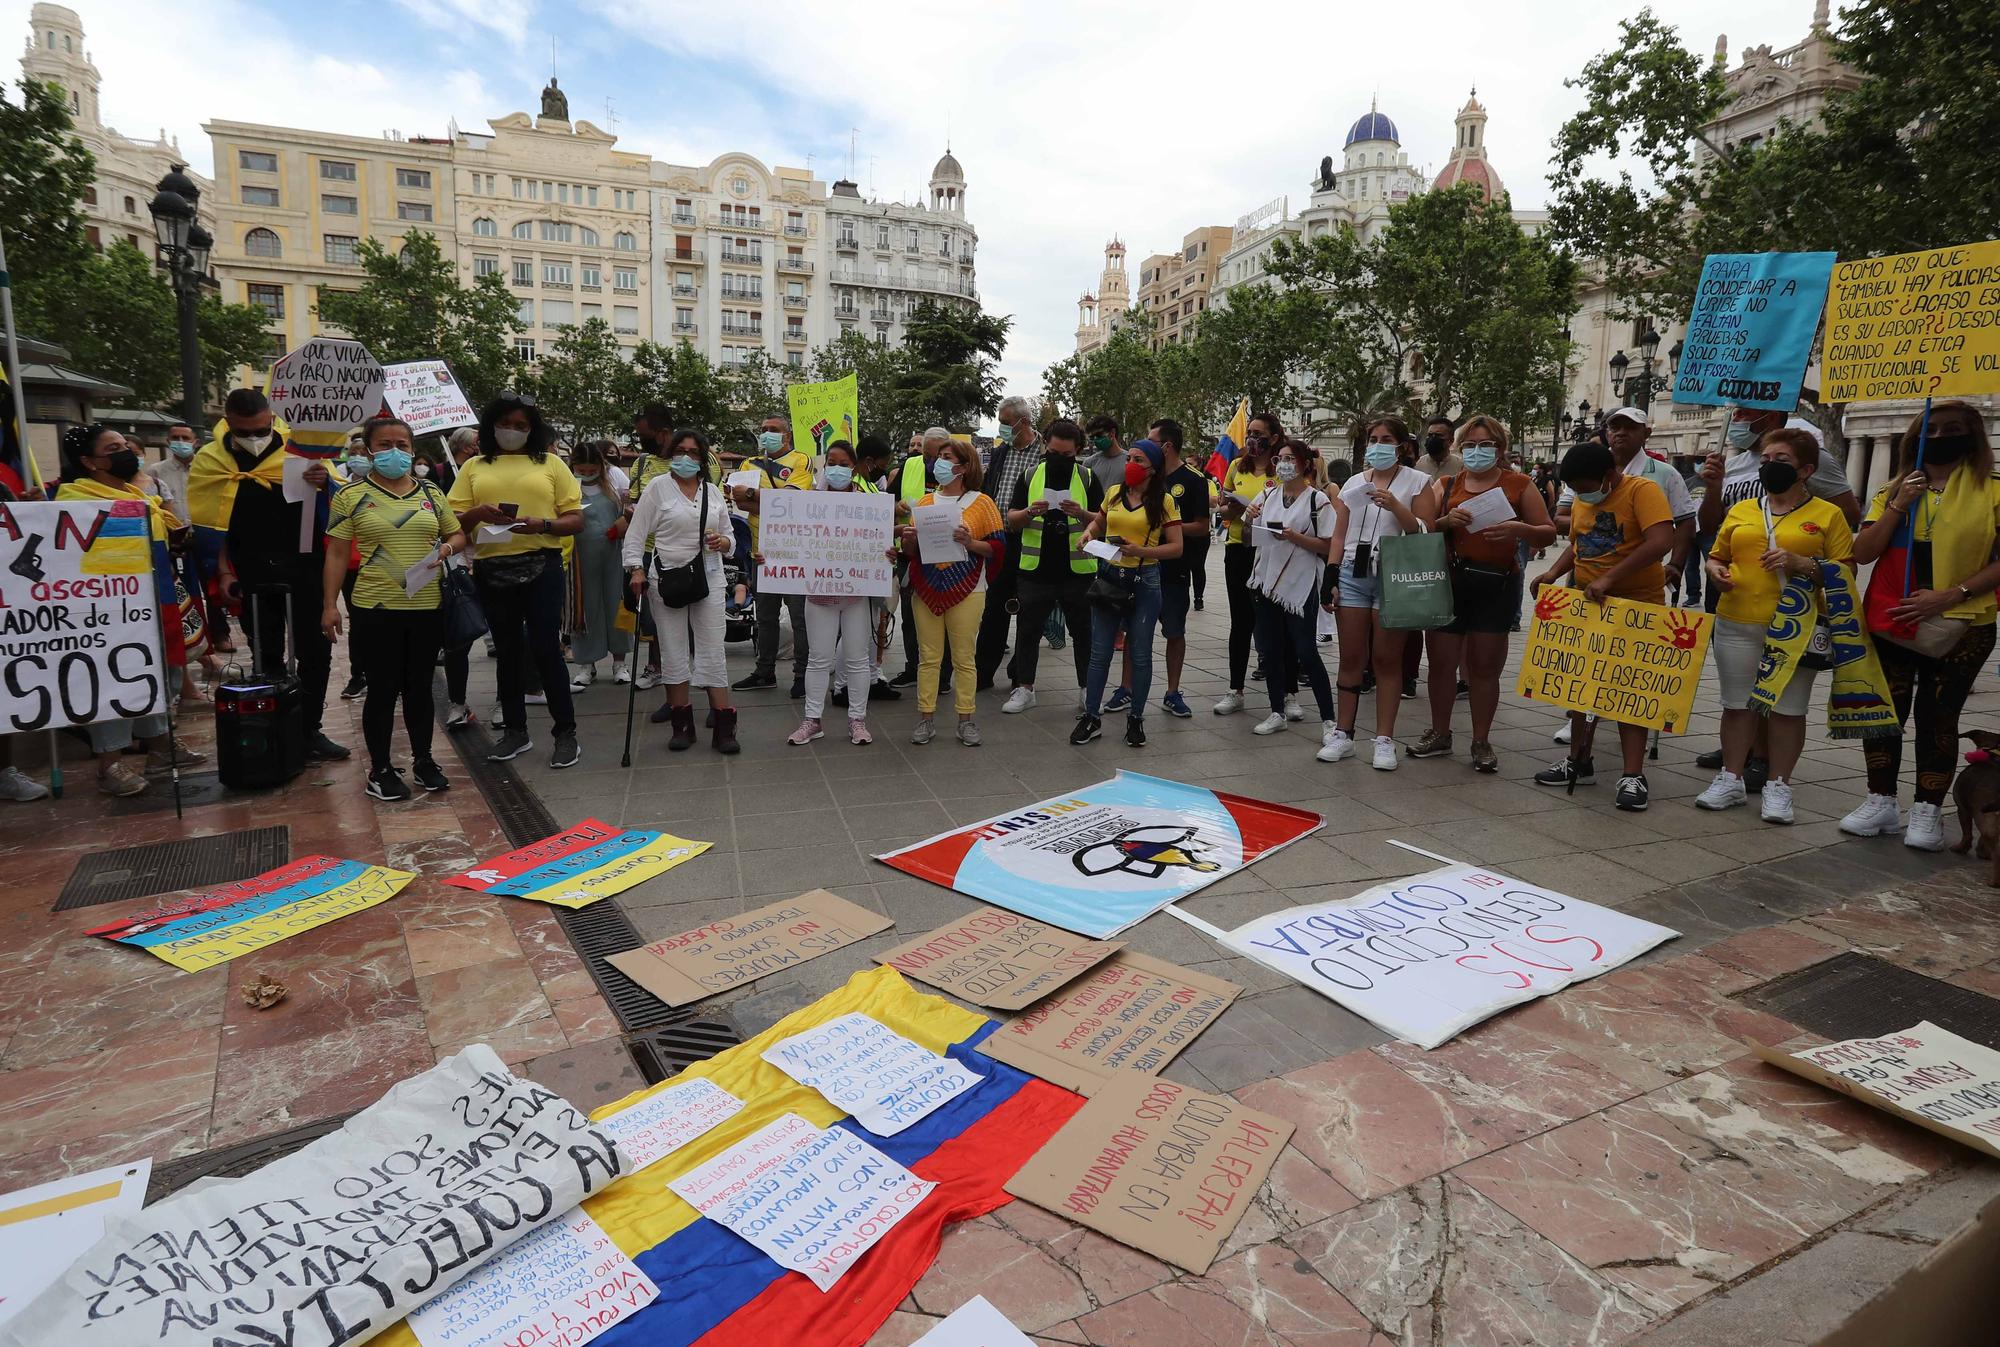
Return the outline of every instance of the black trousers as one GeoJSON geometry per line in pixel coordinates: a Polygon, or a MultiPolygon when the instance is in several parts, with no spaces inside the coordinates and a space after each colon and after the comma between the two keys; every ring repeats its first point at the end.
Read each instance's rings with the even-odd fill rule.
{"type": "Polygon", "coordinates": [[[307,739],[321,732],[331,664],[331,646],[321,629],[323,578],[321,553],[316,552],[287,557],[233,557],[239,582],[244,590],[245,624],[257,642],[257,666],[273,675],[282,670],[285,644],[286,595],[291,599],[291,643],[298,668],[307,739]]]}
{"type": "Polygon", "coordinates": [[[441,642],[442,624],[439,609],[406,610],[357,608],[350,616],[351,635],[367,690],[362,711],[363,731],[373,770],[392,766],[391,743],[396,704],[400,700],[413,763],[431,761],[434,720],[434,669],[441,642]]]}
{"type": "Polygon", "coordinates": [[[1050,614],[1060,607],[1068,630],[1068,645],[1074,660],[1079,689],[1085,686],[1089,670],[1092,623],[1091,606],[1086,596],[1093,577],[1066,572],[1063,583],[1052,586],[1037,578],[1037,572],[1030,572],[1018,587],[1019,612],[1015,651],[1011,664],[1011,677],[1016,684],[1031,686],[1037,681],[1039,655],[1050,614]]]}
{"type": "Polygon", "coordinates": [[[496,675],[504,730],[526,731],[525,698],[525,673],[531,666],[539,675],[556,735],[575,734],[574,706],[560,644],[560,631],[566,587],[565,568],[552,559],[534,581],[515,586],[497,586],[480,582],[477,564],[474,570],[475,581],[495,645],[496,675]]]}
{"type": "MultiPolygon", "coordinates": [[[[1012,604],[1016,597],[1019,574],[1018,564],[1019,534],[1005,534],[1005,554],[1001,570],[989,585],[976,644],[975,661],[979,685],[984,688],[993,682],[1003,656],[1007,652],[1009,631],[1013,624],[1012,604]]],[[[1016,641],[1015,659],[1009,661],[1009,680],[1016,683],[1024,681],[1019,675],[1020,642],[1016,641]]]]}
{"type": "Polygon", "coordinates": [[[1229,611],[1228,655],[1229,661],[1229,691],[1239,691],[1245,688],[1249,657],[1256,626],[1256,597],[1249,584],[1254,562],[1254,551],[1248,544],[1229,544],[1224,547],[1225,586],[1229,611]]]}

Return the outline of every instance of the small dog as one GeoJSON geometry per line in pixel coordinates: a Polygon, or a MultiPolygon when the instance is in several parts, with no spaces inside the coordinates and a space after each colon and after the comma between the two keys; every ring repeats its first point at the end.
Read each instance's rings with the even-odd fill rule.
{"type": "Polygon", "coordinates": [[[1993,872],[1989,879],[1989,886],[2000,888],[2000,733],[1975,729],[1960,736],[1973,742],[1977,748],[1965,755],[1967,764],[1954,781],[1953,792],[1962,835],[1954,851],[1962,855],[1972,846],[1974,830],[1978,831],[1977,857],[1993,861],[1993,872]]]}

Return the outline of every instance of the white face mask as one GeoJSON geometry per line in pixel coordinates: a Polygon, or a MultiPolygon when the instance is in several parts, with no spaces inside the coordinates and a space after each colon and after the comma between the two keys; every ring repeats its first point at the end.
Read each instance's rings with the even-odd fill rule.
{"type": "Polygon", "coordinates": [[[528,445],[529,432],[525,430],[506,428],[497,428],[494,432],[495,441],[502,450],[510,452],[520,451],[528,445]]]}
{"type": "Polygon", "coordinates": [[[237,433],[233,437],[237,446],[245,452],[260,454],[268,448],[274,437],[270,431],[251,433],[237,433]]]}

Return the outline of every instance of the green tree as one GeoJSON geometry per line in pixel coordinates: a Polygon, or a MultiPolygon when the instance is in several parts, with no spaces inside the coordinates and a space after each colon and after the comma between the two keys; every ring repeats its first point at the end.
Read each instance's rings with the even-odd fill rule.
{"type": "Polygon", "coordinates": [[[1199,355],[1200,383],[1232,412],[1237,399],[1248,395],[1253,409],[1271,409],[1293,424],[1305,419],[1314,401],[1310,376],[1316,361],[1329,349],[1333,314],[1322,292],[1311,286],[1246,285],[1229,290],[1225,303],[1201,315],[1192,341],[1199,355]]]}
{"type": "MultiPolygon", "coordinates": [[[[860,433],[881,435],[894,445],[905,443],[914,423],[923,413],[914,406],[907,389],[908,352],[850,331],[843,331],[813,351],[801,371],[787,371],[787,382],[827,382],[845,377],[851,370],[856,376],[860,433]]],[[[913,426],[919,430],[929,421],[913,426]]]]}
{"type": "Polygon", "coordinates": [[[769,415],[789,416],[786,386],[799,377],[798,372],[775,359],[764,349],[758,347],[722,369],[728,401],[734,417],[714,443],[739,452],[749,452],[754,445],[757,424],[769,415]]]}
{"type": "Polygon", "coordinates": [[[261,307],[226,303],[210,293],[202,295],[197,306],[197,331],[201,348],[204,387],[216,402],[232,385],[238,368],[246,366],[261,368],[271,363],[271,340],[265,329],[267,315],[261,307]]]}
{"type": "Polygon", "coordinates": [[[1122,428],[1143,424],[1154,414],[1159,388],[1159,360],[1151,347],[1152,321],[1142,310],[1134,308],[1123,323],[1085,359],[1076,381],[1077,414],[1086,419],[1101,413],[1110,413],[1122,428]]]}
{"type": "Polygon", "coordinates": [[[1012,318],[922,299],[913,304],[905,318],[902,351],[905,356],[899,384],[911,415],[908,423],[879,428],[894,438],[924,427],[916,422],[965,428],[997,408],[1002,385],[996,366],[1004,353],[1012,318]]]}
{"type": "Polygon", "coordinates": [[[1086,357],[1075,353],[1044,367],[1041,409],[1043,422],[1058,416],[1073,416],[1077,413],[1079,384],[1086,357]]]}
{"type": "Polygon", "coordinates": [[[738,430],[738,415],[730,403],[728,385],[703,352],[687,341],[676,340],[669,343],[641,342],[634,351],[631,366],[633,409],[657,401],[673,411],[676,428],[697,430],[713,443],[724,434],[738,430]]]}
{"type": "Polygon", "coordinates": [[[617,434],[631,424],[637,381],[607,321],[594,317],[583,324],[562,326],[555,341],[521,381],[531,388],[546,419],[572,445],[617,434]]]}
{"type": "Polygon", "coordinates": [[[18,319],[27,330],[52,339],[67,339],[56,319],[63,295],[89,263],[92,253],[79,204],[94,178],[94,158],[72,131],[72,123],[60,93],[53,85],[22,81],[19,102],[9,99],[5,86],[0,84],[0,230],[4,230],[18,319]]]}
{"type": "Polygon", "coordinates": [[[512,336],[523,329],[515,300],[497,273],[476,277],[470,287],[461,283],[455,265],[444,256],[434,235],[415,230],[405,238],[400,253],[391,252],[379,239],[364,239],[359,247],[364,282],[352,292],[321,286],[316,307],[320,322],[357,338],[384,364],[416,359],[444,359],[476,407],[522,378],[512,350],[512,336]]]}

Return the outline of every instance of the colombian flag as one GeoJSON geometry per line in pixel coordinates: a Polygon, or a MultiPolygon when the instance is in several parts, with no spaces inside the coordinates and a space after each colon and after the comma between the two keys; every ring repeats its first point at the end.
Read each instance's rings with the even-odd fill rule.
{"type": "Polygon", "coordinates": [[[1227,427],[1219,439],[1207,466],[1207,474],[1217,482],[1221,481],[1230,463],[1239,451],[1247,437],[1247,425],[1249,414],[1249,400],[1246,396],[1241,400],[1227,427]]]}
{"type": "MultiPolygon", "coordinates": [[[[595,1111],[594,1121],[689,1077],[704,1076],[747,1104],[714,1130],[587,1199],[582,1207],[663,1291],[658,1301],[596,1340],[607,1347],[863,1347],[934,1261],[946,1225],[978,1217],[1012,1200],[1002,1187],[1084,1103],[1082,1098],[977,1053],[973,1047],[998,1025],[938,997],[915,993],[895,969],[878,966],[855,974],[842,988],[784,1019],[758,1037],[691,1067],[677,1078],[595,1111]],[[801,1273],[786,1271],[733,1232],[703,1217],[666,1187],[669,1181],[706,1163],[790,1112],[820,1127],[845,1127],[937,1187],[823,1294],[801,1273]],[[923,1046],[956,1059],[986,1079],[895,1136],[877,1137],[760,1056],[777,1042],[857,1011],[923,1046]]],[[[382,1347],[420,1347],[406,1323],[379,1337],[382,1347]]]]}

